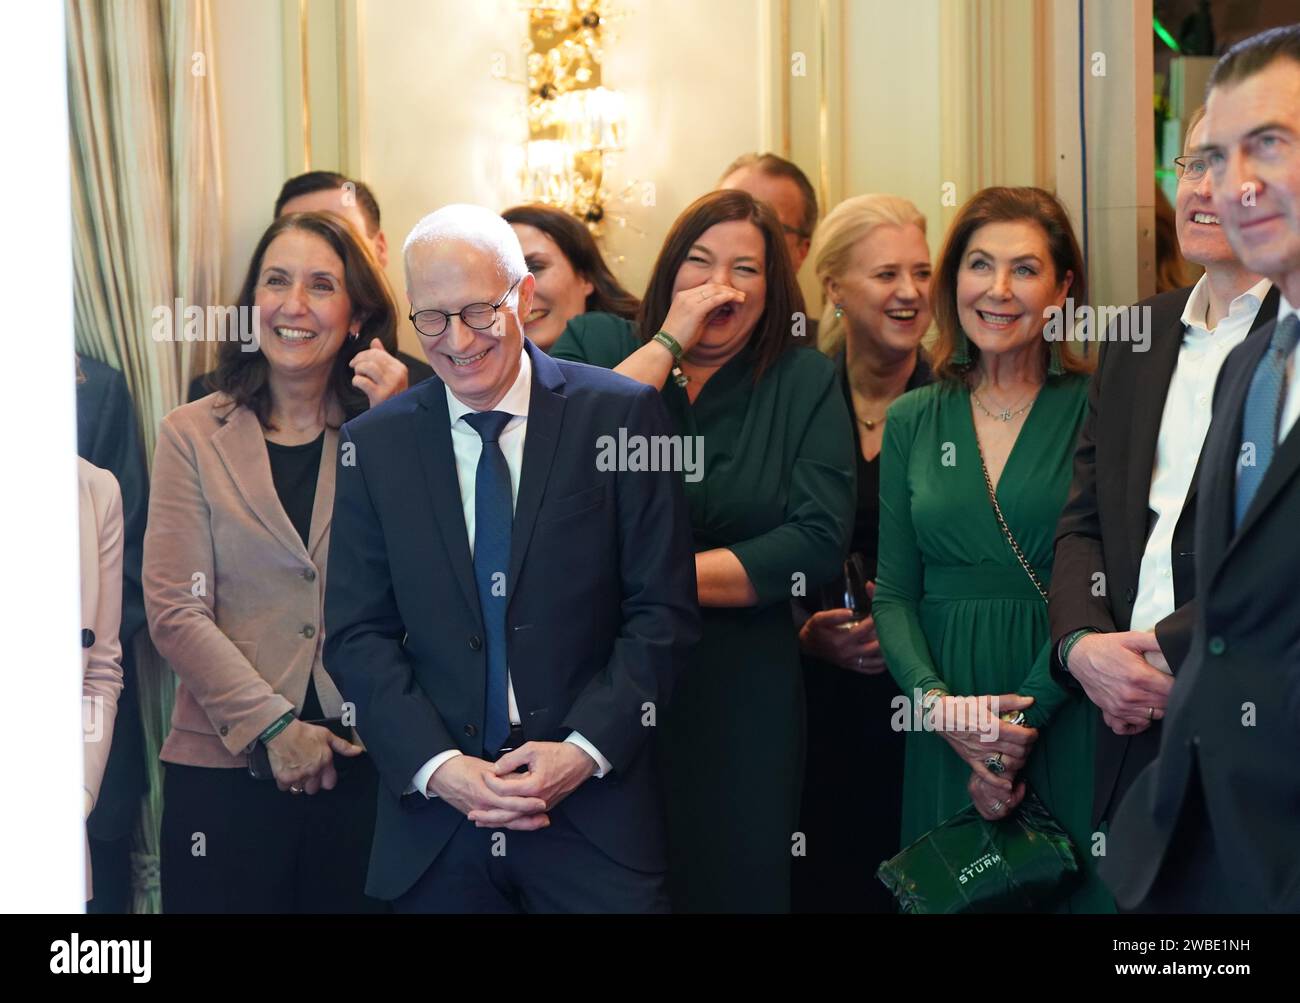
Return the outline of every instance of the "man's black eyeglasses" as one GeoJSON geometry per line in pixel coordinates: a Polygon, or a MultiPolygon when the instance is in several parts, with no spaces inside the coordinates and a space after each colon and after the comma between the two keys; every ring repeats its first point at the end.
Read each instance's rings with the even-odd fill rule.
{"type": "Polygon", "coordinates": [[[510,296],[524,276],[519,276],[497,303],[482,302],[469,304],[457,312],[450,313],[434,309],[423,310],[409,314],[409,318],[418,332],[427,337],[437,337],[445,333],[452,317],[459,316],[464,324],[475,330],[488,330],[495,323],[498,310],[510,296]]]}
{"type": "Polygon", "coordinates": [[[1207,170],[1207,164],[1205,160],[1198,157],[1182,156],[1174,159],[1178,174],[1179,180],[1196,181],[1202,178],[1207,170]]]}

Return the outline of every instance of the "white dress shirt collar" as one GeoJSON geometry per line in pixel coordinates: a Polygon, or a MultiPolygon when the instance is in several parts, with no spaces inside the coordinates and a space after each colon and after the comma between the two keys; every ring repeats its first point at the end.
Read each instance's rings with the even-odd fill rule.
{"type": "Polygon", "coordinates": [[[1290,304],[1285,296],[1280,296],[1278,306],[1277,323],[1280,324],[1288,315],[1300,313],[1300,309],[1290,304]]]}
{"type": "MultiPolygon", "coordinates": [[[[531,361],[526,350],[521,347],[519,371],[515,380],[503,398],[492,410],[502,411],[518,417],[527,417],[528,413],[531,388],[531,361]]],[[[450,421],[453,425],[466,414],[473,413],[475,409],[461,401],[454,395],[449,386],[444,385],[449,409],[450,421]]]]}
{"type": "MultiPolygon", "coordinates": [[[[1210,334],[1206,326],[1208,316],[1209,294],[1207,275],[1202,275],[1193,288],[1182,313],[1181,320],[1189,335],[1200,334],[1210,334]]],[[[1227,316],[1231,317],[1246,311],[1255,313],[1273,285],[1269,279],[1264,278],[1232,300],[1229,306],[1227,316]]]]}

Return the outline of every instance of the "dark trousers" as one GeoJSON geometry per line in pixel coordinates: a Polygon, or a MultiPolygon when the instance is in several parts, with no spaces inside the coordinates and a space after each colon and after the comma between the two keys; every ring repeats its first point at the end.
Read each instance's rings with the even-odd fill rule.
{"type": "Polygon", "coordinates": [[[118,839],[104,840],[89,837],[88,842],[91,858],[94,897],[86,903],[86,911],[90,914],[125,914],[131,912],[131,860],[132,835],[128,833],[118,839]]]}
{"type": "Polygon", "coordinates": [[[806,838],[804,853],[792,858],[792,910],[801,913],[892,913],[896,911],[893,895],[875,876],[878,866],[899,852],[905,734],[892,728],[892,699],[900,692],[888,672],[866,677],[812,658],[803,659],[808,713],[807,754],[799,830],[806,838]]]}
{"type": "Polygon", "coordinates": [[[1259,911],[1239,901],[1235,886],[1222,869],[1204,799],[1198,770],[1194,769],[1179,819],[1170,840],[1161,869],[1146,897],[1134,911],[1138,913],[1199,914],[1226,914],[1259,911]]]}
{"type": "Polygon", "coordinates": [[[478,828],[464,819],[442,851],[412,888],[392,904],[398,913],[665,913],[669,911],[664,873],[639,872],[614,861],[594,846],[566,818],[561,807],[549,813],[551,826],[535,832],[518,832],[505,829],[478,828]]]}
{"type": "Polygon", "coordinates": [[[204,768],[164,763],[164,811],[160,830],[163,913],[387,913],[387,905],[363,893],[373,833],[378,777],[368,755],[346,762],[335,789],[310,795],[280,791],[272,780],[254,780],[244,768],[204,768]]]}

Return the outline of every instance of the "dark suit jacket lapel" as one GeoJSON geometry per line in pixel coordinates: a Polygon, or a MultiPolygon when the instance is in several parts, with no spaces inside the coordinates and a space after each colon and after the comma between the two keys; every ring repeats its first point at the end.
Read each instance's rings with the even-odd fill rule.
{"type": "MultiPolygon", "coordinates": [[[[1280,290],[1274,285],[1264,298],[1248,333],[1247,338],[1252,336],[1266,325],[1270,325],[1276,319],[1280,290]]],[[[1190,511],[1198,492],[1201,468],[1205,451],[1203,448],[1198,456],[1196,465],[1183,508],[1184,511],[1190,511]]]]}
{"type": "MultiPolygon", "coordinates": [[[[1174,301],[1178,310],[1170,316],[1152,318],[1151,358],[1143,365],[1129,365],[1132,433],[1130,441],[1126,521],[1129,539],[1129,550],[1135,582],[1146,545],[1149,525],[1149,499],[1159,432],[1171,379],[1177,364],[1184,334],[1181,312],[1186,302],[1185,297],[1181,303],[1174,301]]],[[[1107,351],[1132,351],[1131,346],[1113,341],[1107,351]]]]}
{"type": "MultiPolygon", "coordinates": [[[[1213,453],[1206,461],[1209,465],[1202,472],[1204,483],[1200,505],[1208,509],[1205,535],[1198,534],[1197,548],[1198,556],[1197,592],[1201,593],[1209,588],[1222,563],[1241,534],[1234,532],[1237,465],[1239,460],[1244,402],[1257,365],[1267,347],[1272,331],[1272,323],[1249,336],[1240,349],[1243,357],[1229,380],[1220,387],[1209,437],[1214,439],[1213,453]],[[1207,573],[1203,576],[1199,568],[1203,566],[1207,573]]],[[[1271,468],[1252,506],[1252,514],[1257,515],[1274,472],[1271,468]]],[[[1281,458],[1280,452],[1274,456],[1274,467],[1281,458]]],[[[1242,526],[1243,531],[1249,527],[1249,518],[1242,526]]],[[[1209,442],[1203,453],[1210,453],[1209,442]]]]}
{"type": "MultiPolygon", "coordinates": [[[[272,477],[262,427],[252,411],[243,406],[235,408],[226,421],[212,436],[212,442],[238,492],[260,522],[284,547],[299,557],[308,557],[307,551],[279,500],[272,477]]],[[[318,485],[317,505],[321,502],[318,485]]],[[[327,465],[323,454],[322,467],[327,465]]]]}
{"type": "MultiPolygon", "coordinates": [[[[1233,544],[1253,528],[1284,485],[1292,479],[1300,468],[1300,423],[1296,424],[1277,446],[1270,464],[1240,527],[1234,537],[1233,544]]],[[[1272,337],[1274,324],[1270,324],[1265,332],[1261,333],[1261,352],[1254,356],[1257,364],[1272,337]]],[[[1252,365],[1244,376],[1242,400],[1243,407],[1256,366],[1252,365]]],[[[1239,414],[1238,423],[1239,428],[1241,419],[1239,414]]]]}
{"type": "Polygon", "coordinates": [[[460,586],[470,610],[479,610],[479,604],[450,429],[450,421],[445,384],[435,376],[423,382],[421,386],[408,392],[419,395],[413,449],[419,456],[438,529],[453,572],[460,586]]]}
{"type": "MultiPolygon", "coordinates": [[[[564,379],[556,363],[529,342],[524,341],[533,369],[524,452],[516,501],[511,543],[511,562],[507,580],[512,599],[532,534],[558,443],[565,403],[563,393],[564,379]]],[[[590,446],[594,463],[594,441],[590,446]]]]}

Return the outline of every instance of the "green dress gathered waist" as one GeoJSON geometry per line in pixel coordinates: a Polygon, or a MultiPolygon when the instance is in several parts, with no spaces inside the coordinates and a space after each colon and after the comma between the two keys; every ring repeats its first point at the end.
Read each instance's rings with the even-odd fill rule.
{"type": "MultiPolygon", "coordinates": [[[[907,698],[939,686],[955,695],[1019,694],[1035,698],[1025,717],[1040,733],[1022,776],[1074,839],[1086,878],[1057,908],[1069,912],[1111,912],[1113,901],[1096,876],[1091,814],[1093,746],[1097,710],[1082,694],[1068,694],[1050,677],[1048,607],[1017,559],[995,517],[984,478],[967,388],[947,381],[908,392],[889,409],[882,451],[879,568],[873,610],[887,665],[907,698]]],[[[1013,535],[1045,588],[1050,583],[1056,525],[1070,486],[1075,441],[1086,409],[1087,379],[1079,374],[1049,378],[1028,413],[996,487],[997,498],[1013,535]]],[[[971,802],[966,788],[971,769],[936,732],[912,731],[907,735],[901,844],[905,847],[971,802]]]]}

